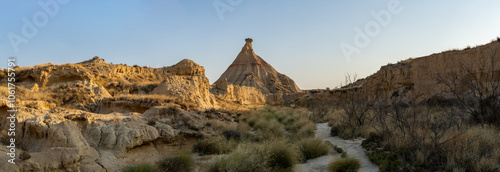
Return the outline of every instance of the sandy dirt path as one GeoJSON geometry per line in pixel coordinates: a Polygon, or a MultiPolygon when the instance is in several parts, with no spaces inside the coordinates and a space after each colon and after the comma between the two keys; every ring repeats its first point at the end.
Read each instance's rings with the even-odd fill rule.
{"type": "MultiPolygon", "coordinates": [[[[344,140],[338,137],[334,137],[330,136],[330,128],[327,123],[320,123],[316,125],[315,137],[331,142],[334,145],[341,148],[346,152],[349,157],[358,159],[361,163],[361,167],[358,172],[375,172],[379,171],[377,166],[370,161],[361,145],[363,139],[348,140],[344,140]]],[[[341,159],[340,154],[334,153],[336,154],[324,156],[310,160],[304,163],[296,165],[294,168],[294,172],[321,172],[326,171],[326,167],[328,163],[334,160],[341,159]]]]}

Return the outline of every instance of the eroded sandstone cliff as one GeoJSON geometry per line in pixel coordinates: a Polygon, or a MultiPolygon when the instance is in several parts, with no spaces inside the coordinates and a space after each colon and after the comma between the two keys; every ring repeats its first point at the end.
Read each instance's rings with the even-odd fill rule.
{"type": "MultiPolygon", "coordinates": [[[[213,109],[218,107],[215,96],[209,92],[210,86],[203,67],[190,60],[185,59],[175,65],[161,68],[155,68],[106,63],[103,59],[95,58],[80,63],[59,65],[47,64],[30,67],[16,68],[17,102],[18,110],[16,126],[17,153],[28,152],[32,158],[21,160],[17,157],[16,164],[7,163],[7,156],[0,156],[0,171],[120,171],[131,163],[142,161],[153,163],[176,148],[171,144],[189,147],[195,139],[204,135],[215,134],[208,120],[216,120],[220,122],[230,122],[235,118],[229,114],[212,110],[205,113],[204,109],[213,109]]],[[[7,132],[9,125],[6,100],[4,98],[0,107],[0,128],[2,132],[0,139],[5,145],[9,142],[7,132]]],[[[218,99],[227,108],[231,108],[230,100],[218,99]]],[[[0,82],[6,85],[6,70],[0,76],[0,82]]],[[[6,86],[1,86],[1,97],[7,97],[6,86]]],[[[0,153],[5,155],[9,150],[2,145],[0,153]]]]}
{"type": "Polygon", "coordinates": [[[241,51],[233,62],[214,84],[227,81],[227,83],[232,85],[241,86],[254,87],[260,89],[264,94],[271,93],[293,93],[300,92],[300,90],[297,86],[294,81],[287,76],[278,72],[269,64],[259,56],[255,54],[252,45],[252,39],[248,38],[247,37],[246,42],[241,51]]]}

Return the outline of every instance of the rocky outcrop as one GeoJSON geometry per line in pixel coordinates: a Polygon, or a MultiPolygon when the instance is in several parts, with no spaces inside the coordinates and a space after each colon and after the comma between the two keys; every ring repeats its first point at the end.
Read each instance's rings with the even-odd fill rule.
{"type": "Polygon", "coordinates": [[[262,91],[258,89],[253,87],[241,86],[232,85],[232,84],[228,85],[227,81],[223,79],[223,81],[215,84],[215,89],[210,90],[217,98],[230,101],[234,101],[240,104],[251,105],[261,105],[266,103],[266,95],[262,94],[262,91]]]}
{"type": "MultiPolygon", "coordinates": [[[[167,67],[155,68],[106,63],[103,59],[95,57],[82,63],[57,65],[49,64],[17,68],[16,73],[16,97],[20,97],[17,104],[19,112],[16,117],[16,140],[19,140],[17,152],[25,151],[32,155],[30,159],[16,160],[16,164],[0,163],[0,171],[12,170],[17,171],[120,171],[131,162],[146,161],[153,163],[162,158],[173,149],[171,144],[191,147],[192,141],[185,143],[185,139],[195,139],[202,136],[214,134],[212,127],[207,124],[208,120],[233,121],[235,117],[224,114],[209,114],[218,106],[214,95],[209,92],[210,86],[203,67],[186,58],[175,65],[167,67]],[[140,153],[144,151],[151,152],[151,154],[140,153]],[[212,111],[203,112],[204,108],[212,111]]],[[[7,118],[7,102],[3,98],[0,104],[0,127],[1,131],[0,141],[9,142],[7,133],[10,123],[7,118]]],[[[0,83],[6,84],[6,71],[0,74],[0,83]]],[[[7,87],[0,87],[2,97],[7,97],[7,87]]],[[[4,147],[0,149],[0,154],[6,154],[9,150],[4,147]]]]}
{"type": "Polygon", "coordinates": [[[167,72],[168,72],[174,75],[194,75],[205,76],[205,68],[197,64],[193,61],[188,59],[185,59],[181,61],[177,63],[178,64],[166,68],[167,72]]]}
{"type": "Polygon", "coordinates": [[[256,54],[255,53],[252,46],[252,39],[248,38],[247,37],[246,42],[241,51],[233,62],[215,83],[216,85],[222,82],[226,82],[233,85],[240,86],[254,87],[261,90],[264,93],[295,93],[300,91],[294,81],[285,75],[278,72],[269,64],[256,54]]]}
{"type": "Polygon", "coordinates": [[[42,65],[36,66],[29,70],[22,70],[18,79],[19,80],[26,83],[32,82],[36,83],[38,87],[45,87],[58,84],[63,83],[81,80],[90,80],[95,77],[86,69],[80,65],[72,64],[55,65],[51,64],[46,65],[42,65]]]}
{"type": "Polygon", "coordinates": [[[204,75],[205,73],[204,68],[195,63],[190,60],[186,59],[173,66],[169,67],[174,75],[170,75],[166,77],[164,81],[163,81],[153,90],[152,94],[157,94],[175,97],[184,102],[189,102],[194,103],[201,108],[208,109],[217,106],[214,95],[209,92],[210,87],[209,80],[204,75]]]}
{"type": "MultiPolygon", "coordinates": [[[[154,162],[159,159],[163,158],[165,153],[172,150],[167,149],[168,143],[175,142],[179,136],[185,139],[191,137],[199,137],[214,133],[207,121],[212,114],[183,111],[176,105],[170,106],[156,106],[143,113],[120,113],[98,114],[79,110],[60,108],[53,108],[49,111],[32,109],[20,109],[16,124],[19,128],[16,133],[16,139],[20,139],[17,152],[27,151],[31,154],[31,158],[26,160],[17,160],[15,165],[7,163],[0,163],[0,169],[17,169],[17,171],[118,171],[127,166],[127,159],[136,154],[136,150],[145,149],[150,149],[156,153],[144,158],[154,162]]],[[[217,114],[218,120],[229,120],[234,118],[225,114],[217,114]]],[[[10,150],[0,148],[0,153],[5,154],[10,150]]],[[[6,126],[9,121],[2,121],[1,126],[6,126]]],[[[1,117],[5,119],[7,114],[2,112],[1,117]]],[[[5,132],[2,137],[6,137],[5,132]]]]}

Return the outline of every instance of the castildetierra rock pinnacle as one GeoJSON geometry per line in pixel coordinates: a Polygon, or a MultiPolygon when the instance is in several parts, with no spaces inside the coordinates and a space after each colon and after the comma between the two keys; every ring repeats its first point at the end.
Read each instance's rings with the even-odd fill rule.
{"type": "Polygon", "coordinates": [[[245,86],[254,87],[262,90],[263,93],[293,93],[301,91],[297,86],[294,81],[287,76],[278,72],[269,64],[265,61],[253,51],[252,42],[254,41],[250,38],[245,39],[246,42],[241,51],[233,62],[215,83],[215,85],[220,85],[219,82],[226,82],[227,79],[227,84],[231,84],[241,86],[245,86]]]}

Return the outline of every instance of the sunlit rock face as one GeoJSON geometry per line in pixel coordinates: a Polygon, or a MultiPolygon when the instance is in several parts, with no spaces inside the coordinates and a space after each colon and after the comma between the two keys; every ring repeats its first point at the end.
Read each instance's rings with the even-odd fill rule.
{"type": "Polygon", "coordinates": [[[247,37],[246,42],[241,51],[233,62],[228,68],[215,83],[216,85],[220,82],[226,82],[233,85],[240,86],[254,87],[260,89],[264,93],[293,93],[300,92],[300,90],[297,86],[294,81],[287,76],[278,72],[269,64],[259,56],[254,53],[252,46],[252,39],[248,38],[247,37]]]}

